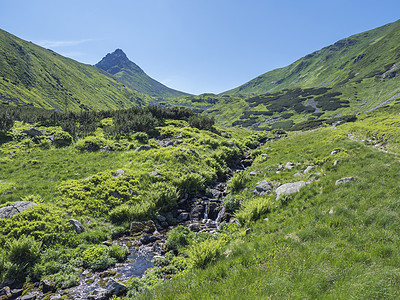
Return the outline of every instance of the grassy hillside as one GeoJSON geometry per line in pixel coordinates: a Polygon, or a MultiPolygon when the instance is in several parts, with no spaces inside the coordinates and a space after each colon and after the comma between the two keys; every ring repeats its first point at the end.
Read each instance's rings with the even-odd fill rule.
{"type": "Polygon", "coordinates": [[[113,75],[117,80],[131,88],[138,91],[149,95],[155,97],[168,98],[189,95],[186,93],[171,89],[150,77],[138,66],[127,58],[126,54],[121,49],[117,49],[112,53],[107,54],[100,62],[95,65],[96,67],[105,71],[113,75]]]}
{"type": "Polygon", "coordinates": [[[395,101],[400,98],[399,79],[398,71],[400,67],[400,49],[398,45],[400,40],[400,21],[393,23],[362,33],[354,35],[306,56],[286,67],[274,70],[266,73],[237,88],[221,94],[222,98],[217,97],[216,104],[204,111],[212,116],[222,116],[217,121],[224,125],[233,126],[237,125],[259,129],[289,128],[295,124],[310,121],[321,118],[326,119],[370,111],[395,101]],[[231,98],[227,96],[236,96],[231,98]]]}
{"type": "Polygon", "coordinates": [[[0,99],[4,102],[12,102],[16,104],[28,104],[48,109],[53,109],[77,111],[83,108],[92,110],[107,109],[113,109],[143,105],[149,103],[150,97],[132,90],[116,80],[111,76],[95,67],[83,64],[64,57],[50,50],[45,49],[34,44],[20,39],[0,29],[0,99]]]}
{"type": "Polygon", "coordinates": [[[226,200],[229,204],[238,199],[235,216],[242,225],[228,224],[219,234],[216,242],[211,240],[199,244],[194,241],[180,251],[193,266],[171,280],[163,283],[153,289],[143,289],[139,299],[260,299],[303,298],[312,299],[391,299],[399,297],[399,268],[400,256],[398,252],[399,201],[398,176],[400,170],[398,141],[399,104],[364,116],[361,120],[334,128],[326,127],[311,131],[291,133],[288,137],[268,143],[253,152],[254,162],[245,173],[232,178],[238,188],[231,191],[226,200]],[[277,201],[274,189],[266,196],[257,196],[253,191],[261,180],[267,180],[272,186],[304,180],[308,183],[297,193],[281,196],[277,201]],[[353,176],[353,181],[336,185],[337,180],[353,176]],[[389,147],[395,154],[385,152],[389,147]],[[194,259],[193,252],[200,258],[194,259]],[[261,156],[263,152],[270,157],[261,156]]]}

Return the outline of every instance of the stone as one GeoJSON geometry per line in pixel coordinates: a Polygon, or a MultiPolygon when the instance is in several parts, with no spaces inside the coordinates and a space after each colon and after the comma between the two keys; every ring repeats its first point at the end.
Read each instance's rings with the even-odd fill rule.
{"type": "Polygon", "coordinates": [[[31,293],[26,295],[25,295],[19,298],[21,300],[35,300],[36,298],[36,294],[31,293]]]}
{"type": "Polygon", "coordinates": [[[262,152],[261,157],[265,158],[269,158],[269,155],[265,153],[263,153],[262,152]]]}
{"type": "Polygon", "coordinates": [[[42,280],[40,284],[42,287],[42,292],[45,293],[50,292],[54,292],[56,290],[56,286],[55,286],[54,282],[52,282],[46,279],[42,280]]]}
{"type": "Polygon", "coordinates": [[[257,172],[253,171],[249,172],[249,175],[252,176],[256,176],[257,174],[257,172]]]}
{"type": "Polygon", "coordinates": [[[112,246],[112,243],[108,241],[104,241],[103,243],[102,241],[102,244],[108,247],[112,246]]]}
{"type": "Polygon", "coordinates": [[[173,142],[173,145],[178,145],[184,142],[182,141],[184,140],[177,140],[173,142]]]}
{"type": "Polygon", "coordinates": [[[150,145],[142,145],[140,146],[133,151],[136,152],[147,151],[151,149],[153,147],[150,145]]]}
{"type": "Polygon", "coordinates": [[[265,195],[272,190],[272,188],[270,184],[265,180],[263,180],[257,185],[254,191],[254,193],[255,193],[261,196],[265,195]]]}
{"type": "Polygon", "coordinates": [[[78,234],[79,234],[85,231],[85,230],[82,224],[78,220],[74,219],[69,219],[68,221],[70,222],[74,229],[77,233],[78,234]]]}
{"type": "Polygon", "coordinates": [[[286,169],[290,169],[289,170],[295,167],[295,164],[292,162],[288,162],[285,166],[284,168],[286,169]]]}
{"type": "Polygon", "coordinates": [[[9,151],[8,154],[11,155],[15,154],[15,151],[9,151]]]}
{"type": "Polygon", "coordinates": [[[178,223],[180,223],[188,220],[189,218],[189,213],[185,212],[183,212],[179,214],[177,218],[178,223]]]}
{"type": "Polygon", "coordinates": [[[193,207],[191,211],[191,219],[197,221],[201,220],[202,219],[204,215],[205,207],[203,205],[199,204],[198,204],[194,206],[193,207]]]}
{"type": "Polygon", "coordinates": [[[138,222],[132,222],[130,226],[130,230],[131,234],[141,234],[144,232],[149,234],[154,233],[157,229],[154,222],[151,219],[150,221],[138,222]]]}
{"type": "Polygon", "coordinates": [[[41,136],[45,134],[46,130],[34,128],[35,127],[32,127],[28,129],[22,131],[22,133],[24,133],[33,138],[37,136],[41,136]]]}
{"type": "Polygon", "coordinates": [[[11,290],[10,287],[6,286],[1,289],[0,290],[0,299],[6,299],[12,296],[11,290]]]}
{"type": "Polygon", "coordinates": [[[201,228],[201,224],[199,223],[192,223],[188,225],[188,228],[193,232],[199,232],[201,228]]]}
{"type": "Polygon", "coordinates": [[[296,177],[301,177],[304,175],[300,172],[295,173],[293,176],[296,177]]]}
{"type": "Polygon", "coordinates": [[[308,167],[304,170],[304,174],[307,174],[308,173],[316,167],[314,166],[306,166],[308,167]]]}
{"type": "Polygon", "coordinates": [[[117,169],[114,175],[112,176],[115,178],[123,176],[125,173],[126,172],[122,169],[117,169]]]}
{"type": "Polygon", "coordinates": [[[23,289],[12,289],[11,292],[12,296],[11,299],[14,299],[22,295],[23,291],[23,289]]]}
{"type": "Polygon", "coordinates": [[[158,240],[159,239],[155,236],[151,235],[142,235],[140,239],[140,242],[144,245],[146,245],[154,242],[158,240]]]}
{"type": "Polygon", "coordinates": [[[21,213],[26,210],[30,207],[37,205],[37,203],[30,202],[26,201],[18,201],[2,208],[0,208],[0,219],[10,218],[17,214],[21,213]]]}
{"type": "Polygon", "coordinates": [[[150,174],[150,176],[159,178],[159,177],[163,176],[156,171],[151,171],[150,174]]]}
{"type": "Polygon", "coordinates": [[[116,281],[115,279],[111,278],[107,283],[107,284],[105,288],[110,292],[110,294],[118,296],[122,296],[126,294],[128,290],[126,286],[123,284],[116,281]]]}
{"type": "Polygon", "coordinates": [[[155,218],[160,222],[165,222],[166,221],[166,217],[161,215],[159,215],[155,218]]]}
{"type": "Polygon", "coordinates": [[[174,143],[175,142],[171,139],[163,139],[165,140],[161,140],[157,142],[163,147],[168,147],[173,145],[174,143]]]}
{"type": "Polygon", "coordinates": [[[46,136],[46,139],[50,141],[50,142],[54,142],[55,137],[53,136],[55,135],[48,135],[50,136],[46,136]]]}
{"type": "Polygon", "coordinates": [[[277,201],[282,194],[287,194],[287,195],[298,192],[300,189],[306,185],[306,182],[304,181],[297,181],[299,182],[287,183],[282,185],[276,189],[276,199],[277,201]]]}
{"type": "Polygon", "coordinates": [[[102,152],[108,153],[109,152],[113,151],[112,147],[109,145],[107,145],[103,147],[99,150],[102,152]]]}
{"type": "Polygon", "coordinates": [[[340,152],[340,149],[336,149],[332,151],[331,151],[330,155],[334,155],[340,152]]]}
{"type": "Polygon", "coordinates": [[[251,233],[252,229],[251,228],[247,228],[245,232],[246,234],[247,235],[251,233]]]}
{"type": "Polygon", "coordinates": [[[226,213],[226,209],[223,205],[222,207],[218,213],[218,215],[215,221],[216,223],[220,223],[225,219],[226,213]]]}
{"type": "Polygon", "coordinates": [[[95,289],[88,297],[88,299],[95,300],[107,300],[109,299],[111,295],[109,291],[107,289],[101,288],[97,288],[99,289],[95,289]]]}
{"type": "Polygon", "coordinates": [[[351,182],[355,180],[354,177],[344,177],[346,178],[342,178],[336,181],[335,185],[344,184],[351,182]]]}

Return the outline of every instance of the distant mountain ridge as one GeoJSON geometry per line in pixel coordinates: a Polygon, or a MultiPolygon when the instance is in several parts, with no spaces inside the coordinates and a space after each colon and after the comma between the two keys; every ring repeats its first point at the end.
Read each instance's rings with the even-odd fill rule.
{"type": "Polygon", "coordinates": [[[98,63],[95,66],[113,75],[117,80],[131,88],[138,91],[154,97],[169,98],[171,97],[186,96],[190,94],[182,92],[170,88],[155,80],[149,76],[137,65],[133,62],[129,60],[125,53],[120,49],[116,49],[113,53],[109,53],[98,63]]]}
{"type": "Polygon", "coordinates": [[[151,101],[151,97],[128,88],[107,73],[93,66],[87,65],[62,56],[53,51],[23,40],[0,29],[0,100],[6,103],[12,103],[22,105],[27,104],[47,109],[66,110],[78,110],[85,109],[96,110],[115,109],[146,105],[151,101]]]}

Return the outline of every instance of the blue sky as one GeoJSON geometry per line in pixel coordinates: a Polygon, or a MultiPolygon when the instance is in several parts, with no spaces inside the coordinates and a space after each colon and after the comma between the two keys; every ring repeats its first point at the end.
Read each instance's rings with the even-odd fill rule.
{"type": "Polygon", "coordinates": [[[106,54],[120,48],[150,76],[172,88],[195,94],[207,92],[219,93],[238,86],[267,71],[287,65],[307,54],[331,44],[342,38],[386,24],[400,19],[400,0],[363,1],[355,0],[316,1],[312,0],[283,0],[279,1],[261,0],[117,0],[112,1],[70,0],[66,1],[56,0],[0,0],[0,28],[24,39],[51,49],[63,55],[88,64],[95,64],[106,54]]]}

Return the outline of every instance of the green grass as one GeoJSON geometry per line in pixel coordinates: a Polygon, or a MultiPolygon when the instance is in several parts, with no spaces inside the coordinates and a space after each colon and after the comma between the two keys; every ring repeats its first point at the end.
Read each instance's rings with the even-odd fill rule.
{"type": "MultiPolygon", "coordinates": [[[[292,134],[287,138],[267,144],[262,150],[271,157],[267,160],[256,159],[250,170],[258,171],[259,175],[251,179],[247,184],[248,189],[237,195],[245,202],[260,202],[252,192],[257,182],[263,179],[284,183],[299,180],[293,177],[294,173],[305,169],[309,165],[319,163],[312,172],[322,172],[320,179],[312,182],[296,194],[282,201],[275,201],[274,195],[263,197],[272,201],[276,204],[251,225],[252,230],[249,235],[236,236],[220,250],[226,254],[205,269],[192,269],[142,295],[140,299],[203,299],[207,298],[224,299],[314,298],[333,299],[378,299],[399,297],[400,256],[396,250],[400,245],[398,234],[400,208],[399,201],[398,175],[400,171],[400,165],[395,155],[381,152],[364,144],[347,138],[347,127],[343,126],[337,129],[325,128],[308,132],[292,134]],[[266,170],[289,161],[298,163],[294,169],[282,171],[278,174],[266,170]],[[343,185],[335,185],[335,180],[353,175],[356,181],[343,185]],[[335,149],[340,149],[339,163],[333,167],[333,158],[329,153],[335,149]]],[[[243,205],[239,212],[246,211],[243,205]]]]}

